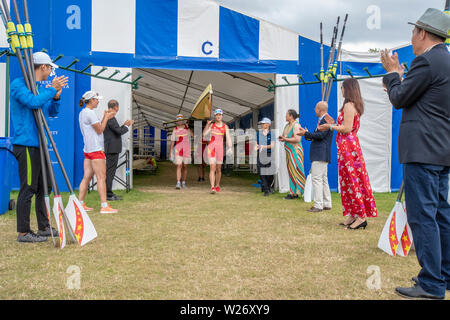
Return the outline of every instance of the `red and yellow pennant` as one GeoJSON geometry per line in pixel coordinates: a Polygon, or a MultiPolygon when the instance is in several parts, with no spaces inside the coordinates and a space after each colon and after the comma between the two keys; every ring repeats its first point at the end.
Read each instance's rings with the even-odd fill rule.
{"type": "Polygon", "coordinates": [[[393,256],[395,256],[398,247],[399,241],[397,237],[396,226],[396,212],[394,211],[390,224],[389,229],[389,240],[390,246],[393,256]]]}
{"type": "Polygon", "coordinates": [[[405,226],[403,233],[401,237],[401,243],[404,256],[407,256],[411,248],[411,244],[412,244],[411,238],[409,234],[407,226],[405,226]]]}
{"type": "Polygon", "coordinates": [[[76,217],[76,221],[74,233],[77,240],[80,246],[83,238],[84,229],[84,225],[82,215],[79,208],[75,202],[74,200],[73,202],[75,210],[76,217]]]}

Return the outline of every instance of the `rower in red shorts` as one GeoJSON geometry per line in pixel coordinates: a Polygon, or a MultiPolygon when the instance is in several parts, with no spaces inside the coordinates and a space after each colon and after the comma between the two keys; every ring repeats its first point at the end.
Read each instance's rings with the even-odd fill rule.
{"type": "Polygon", "coordinates": [[[208,157],[210,168],[210,175],[211,193],[213,194],[220,191],[221,169],[223,163],[224,153],[224,137],[226,137],[227,147],[227,154],[232,154],[232,143],[228,126],[222,121],[223,117],[223,111],[220,109],[216,109],[214,114],[215,120],[213,124],[209,119],[203,132],[203,138],[210,134],[210,140],[207,146],[208,157]]]}
{"type": "Polygon", "coordinates": [[[81,108],[86,105],[80,113],[79,118],[80,129],[83,136],[84,146],[84,175],[79,187],[79,199],[86,211],[92,211],[92,208],[87,207],[84,200],[89,184],[95,173],[97,180],[97,189],[100,197],[101,207],[100,214],[118,213],[118,210],[112,208],[108,205],[106,197],[106,159],[104,151],[103,132],[107,124],[108,120],[115,116],[115,111],[111,109],[106,110],[101,121],[98,118],[94,110],[102,98],[96,91],[87,91],[82,97],[79,104],[81,108]]]}

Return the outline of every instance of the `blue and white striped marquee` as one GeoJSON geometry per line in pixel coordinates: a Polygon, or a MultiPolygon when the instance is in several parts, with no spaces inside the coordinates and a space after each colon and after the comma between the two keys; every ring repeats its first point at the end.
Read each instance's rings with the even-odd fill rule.
{"type": "MultiPolygon", "coordinates": [[[[44,48],[54,57],[63,53],[65,57],[58,62],[62,65],[69,64],[75,57],[81,61],[75,65],[79,70],[92,62],[98,68],[105,66],[119,69],[127,73],[137,68],[167,70],[187,70],[271,74],[276,81],[282,81],[283,75],[295,83],[297,74],[302,74],[305,80],[315,80],[313,74],[319,71],[320,66],[319,43],[298,33],[220,5],[214,1],[206,0],[41,0],[28,1],[36,51],[44,48]]],[[[366,91],[371,100],[366,101],[368,113],[362,120],[366,128],[361,133],[361,139],[370,177],[375,191],[391,191],[399,188],[401,180],[401,167],[398,162],[396,145],[401,112],[393,111],[378,80],[361,81],[364,96],[366,91]]],[[[78,186],[82,176],[82,141],[78,126],[78,114],[80,110],[77,103],[82,94],[91,88],[101,90],[103,95],[114,97],[125,107],[121,117],[128,119],[132,114],[130,86],[92,79],[87,76],[60,71],[70,75],[70,84],[66,91],[61,114],[50,122],[57,143],[62,149],[63,159],[74,185],[78,186]]],[[[274,96],[274,127],[281,130],[284,125],[284,114],[288,108],[299,109],[301,125],[314,131],[317,120],[313,111],[314,105],[320,98],[320,84],[277,89],[274,96]]],[[[383,73],[378,55],[360,55],[347,52],[341,59],[338,71],[350,69],[355,76],[365,74],[364,67],[368,67],[372,74],[383,73]]],[[[336,118],[340,98],[335,84],[330,97],[330,114],[336,118]]],[[[336,191],[338,182],[336,156],[329,167],[330,187],[336,191]]],[[[406,46],[398,49],[402,62],[410,63],[413,57],[410,47],[406,46]]],[[[5,113],[5,99],[1,98],[0,132],[4,133],[5,113]]],[[[302,141],[305,152],[305,171],[309,171],[309,142],[302,141]]],[[[12,59],[9,75],[12,79],[21,74],[12,59]]],[[[279,176],[280,188],[283,192],[287,187],[285,177],[279,176]]],[[[0,59],[0,73],[6,74],[5,58],[0,59]]],[[[0,40],[0,47],[8,47],[4,35],[0,40]]],[[[0,90],[4,91],[5,83],[0,80],[0,90]]],[[[328,56],[329,47],[325,45],[324,54],[328,56]]],[[[333,154],[337,148],[333,142],[333,154]]],[[[61,176],[57,179],[63,185],[61,176]]]]}

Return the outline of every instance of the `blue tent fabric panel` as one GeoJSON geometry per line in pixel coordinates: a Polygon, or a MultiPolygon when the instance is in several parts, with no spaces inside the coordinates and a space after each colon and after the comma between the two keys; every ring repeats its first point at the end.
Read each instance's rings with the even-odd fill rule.
{"type": "Polygon", "coordinates": [[[75,135],[75,146],[74,150],[75,166],[74,189],[78,189],[83,177],[84,173],[84,169],[83,165],[84,161],[84,154],[83,150],[84,144],[79,124],[79,113],[81,112],[82,108],[77,105],[82,96],[85,92],[91,90],[91,78],[87,76],[79,74],[76,74],[75,77],[76,84],[75,91],[75,99],[73,108],[75,108],[75,113],[73,121],[76,134],[75,135]]]}
{"type": "MultiPolygon", "coordinates": [[[[321,88],[320,84],[315,84],[311,85],[299,85],[299,121],[302,127],[306,127],[310,131],[315,131],[318,119],[315,113],[315,106],[321,99],[321,88]]],[[[300,45],[299,49],[301,54],[300,74],[304,75],[305,81],[313,81],[317,80],[313,74],[320,72],[320,44],[312,40],[300,36],[300,45]]],[[[331,191],[337,191],[338,187],[337,150],[334,136],[332,140],[332,148],[331,152],[332,158],[331,162],[328,167],[328,178],[331,191]]],[[[304,162],[305,174],[309,173],[311,167],[310,152],[310,146],[311,142],[302,137],[302,145],[304,152],[304,162]]],[[[337,102],[336,85],[334,83],[330,96],[329,103],[330,107],[328,113],[335,119],[337,119],[337,110],[330,106],[335,106],[337,102]]],[[[329,47],[324,46],[324,62],[328,58],[329,47]]]]}
{"type": "Polygon", "coordinates": [[[344,76],[350,76],[347,72],[348,69],[351,72],[353,76],[358,77],[365,76],[369,76],[369,74],[363,69],[366,68],[372,76],[385,74],[386,73],[381,64],[379,63],[354,62],[350,62],[344,61],[340,64],[340,73],[337,74],[341,74],[344,76]]]}
{"type": "Polygon", "coordinates": [[[219,53],[220,59],[227,60],[239,60],[243,59],[248,60],[258,60],[259,54],[259,21],[223,7],[220,7],[220,24],[219,28],[220,40],[220,51],[219,53]]]}
{"type": "MultiPolygon", "coordinates": [[[[56,1],[52,1],[51,9],[52,19],[55,20],[51,24],[51,35],[52,39],[72,39],[69,41],[50,41],[52,46],[50,53],[56,55],[61,53],[67,56],[72,55],[77,57],[84,56],[88,57],[91,50],[92,28],[92,0],[80,0],[76,1],[66,0],[60,0],[56,1]]],[[[43,28],[31,19],[33,32],[41,36],[42,33],[48,33],[48,22],[43,23],[47,30],[35,30],[35,28],[43,28]]],[[[40,7],[30,11],[42,15],[42,8],[41,1],[30,1],[27,3],[39,4],[40,7]]],[[[38,49],[42,48],[50,48],[47,46],[37,47],[38,49]]]]}
{"type": "Polygon", "coordinates": [[[166,159],[167,157],[167,140],[166,142],[167,136],[167,131],[165,130],[161,130],[161,153],[160,155],[161,159],[166,159]]]}
{"type": "Polygon", "coordinates": [[[173,57],[177,56],[178,5],[178,1],[174,0],[167,0],[163,1],[157,0],[136,0],[136,41],[135,48],[136,56],[151,57],[173,57]]]}

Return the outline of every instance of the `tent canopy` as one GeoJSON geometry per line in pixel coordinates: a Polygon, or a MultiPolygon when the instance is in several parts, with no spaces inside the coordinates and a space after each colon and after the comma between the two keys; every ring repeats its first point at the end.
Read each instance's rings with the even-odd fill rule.
{"type": "Polygon", "coordinates": [[[224,110],[224,121],[230,123],[270,103],[273,99],[273,93],[268,92],[267,87],[270,83],[267,79],[274,76],[270,74],[258,74],[227,72],[172,70],[144,69],[133,69],[133,78],[139,74],[143,76],[139,83],[139,88],[132,93],[134,106],[133,111],[134,118],[138,118],[140,113],[143,112],[143,121],[137,124],[137,128],[142,125],[148,125],[144,118],[151,119],[152,125],[161,128],[165,122],[174,120],[176,115],[180,113],[189,118],[196,101],[208,84],[212,84],[213,92],[213,109],[218,108],[224,110]]]}

